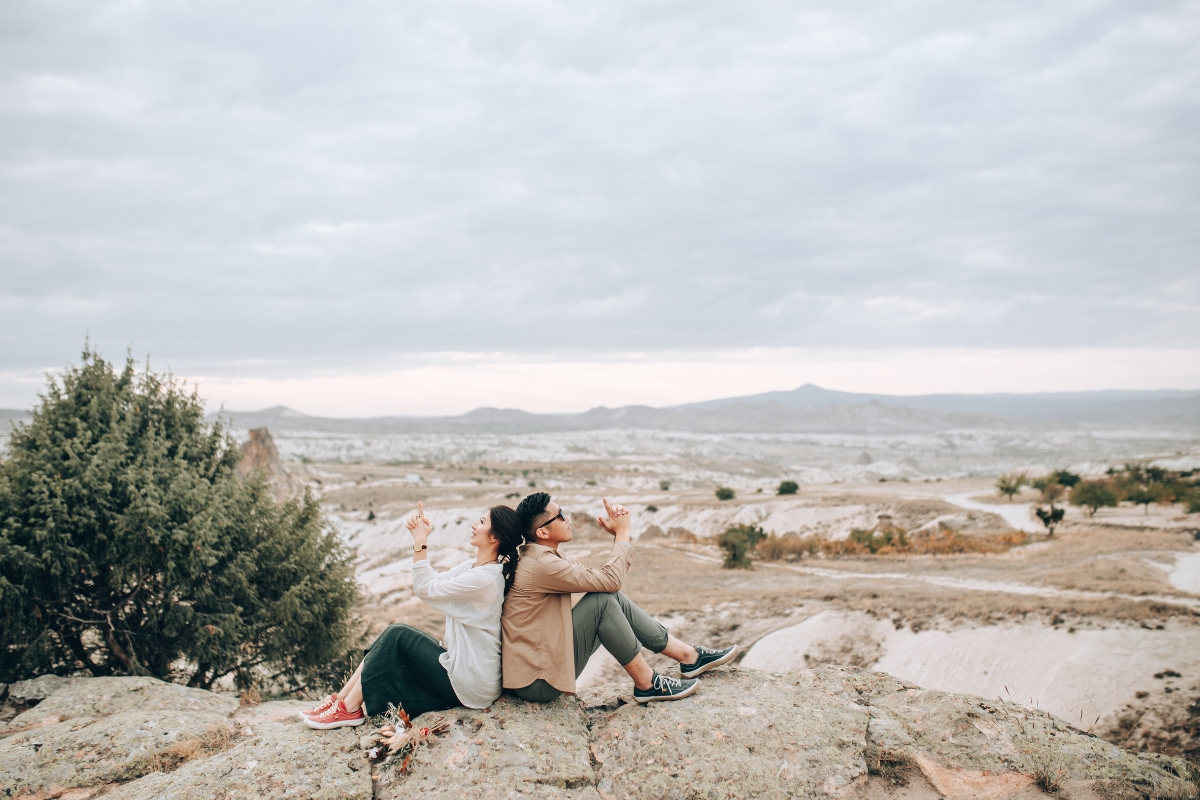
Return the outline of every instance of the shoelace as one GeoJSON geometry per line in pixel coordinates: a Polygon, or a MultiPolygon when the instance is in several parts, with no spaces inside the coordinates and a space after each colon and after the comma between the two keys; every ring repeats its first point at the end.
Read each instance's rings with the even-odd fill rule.
{"type": "Polygon", "coordinates": [[[652,683],[652,688],[659,691],[666,692],[673,692],[683,688],[681,681],[672,678],[668,676],[656,673],[655,677],[652,683]]]}
{"type": "Polygon", "coordinates": [[[713,655],[720,651],[702,646],[694,646],[700,656],[713,655]]]}

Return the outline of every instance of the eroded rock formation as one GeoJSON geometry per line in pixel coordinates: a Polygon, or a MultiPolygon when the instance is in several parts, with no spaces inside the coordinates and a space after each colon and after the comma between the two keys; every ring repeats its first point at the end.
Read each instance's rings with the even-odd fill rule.
{"type": "Polygon", "coordinates": [[[280,702],[239,709],[232,697],[140,678],[106,678],[69,682],[14,720],[0,734],[0,796],[27,800],[51,798],[276,798],[561,798],[565,800],[769,798],[1031,798],[1052,787],[1072,798],[1195,798],[1196,774],[1184,760],[1132,754],[1046,714],[1009,703],[921,689],[883,674],[835,667],[776,674],[733,668],[704,676],[701,691],[684,701],[640,706],[631,702],[626,685],[606,685],[540,706],[505,697],[484,711],[463,709],[417,718],[417,726],[446,715],[451,729],[417,752],[408,775],[369,762],[359,746],[363,728],[321,732],[305,729],[293,715],[299,703],[280,702]]]}

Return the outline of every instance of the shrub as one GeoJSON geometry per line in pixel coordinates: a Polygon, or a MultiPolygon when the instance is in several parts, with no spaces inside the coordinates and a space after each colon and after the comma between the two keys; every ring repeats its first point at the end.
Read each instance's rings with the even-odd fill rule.
{"type": "Polygon", "coordinates": [[[1118,495],[1106,481],[1085,481],[1077,484],[1071,491],[1069,499],[1072,504],[1089,508],[1089,516],[1094,516],[1099,507],[1115,507],[1118,503],[1118,495]]]}
{"type": "Polygon", "coordinates": [[[793,495],[797,493],[799,488],[797,482],[789,480],[785,480],[780,483],[777,490],[777,495],[793,495]]]}
{"type": "Polygon", "coordinates": [[[1064,470],[1057,470],[1049,476],[1053,482],[1069,489],[1074,487],[1081,482],[1082,479],[1080,475],[1064,470]]]}
{"type": "Polygon", "coordinates": [[[1026,473],[1020,473],[1003,475],[997,480],[996,485],[998,494],[1006,496],[1010,502],[1013,496],[1019,493],[1024,485],[1028,482],[1026,473]]]}
{"type": "Polygon", "coordinates": [[[660,480],[658,486],[661,491],[669,491],[671,484],[668,480],[660,480]]]}
{"type": "Polygon", "coordinates": [[[649,505],[645,507],[645,511],[649,513],[654,513],[658,511],[658,507],[654,505],[649,505]]]}
{"type": "Polygon", "coordinates": [[[1052,502],[1048,509],[1039,507],[1035,510],[1035,514],[1047,529],[1048,536],[1052,536],[1056,527],[1062,520],[1065,514],[1065,510],[1061,508],[1055,507],[1052,502]]]}
{"type": "Polygon", "coordinates": [[[726,569],[736,568],[751,569],[752,565],[750,557],[756,546],[765,536],[763,530],[756,526],[738,524],[730,527],[718,537],[718,544],[725,553],[725,557],[723,565],[726,569]]]}
{"type": "Polygon", "coordinates": [[[351,611],[358,592],[350,554],[323,520],[311,495],[277,505],[262,475],[237,478],[237,445],[220,425],[205,425],[202,402],[169,377],[135,372],[130,359],[120,373],[91,349],[84,349],[81,366],[68,368],[59,383],[52,378],[29,423],[13,430],[7,459],[0,466],[0,681],[49,673],[89,672],[94,675],[151,675],[206,688],[232,674],[239,688],[247,690],[266,675],[293,686],[326,679],[329,665],[345,656],[353,645],[351,611]]]}
{"type": "Polygon", "coordinates": [[[802,538],[794,534],[787,534],[781,537],[772,533],[759,542],[756,548],[756,552],[759,558],[766,561],[793,560],[801,557],[806,554],[813,555],[820,551],[819,543],[816,537],[802,538]]]}
{"type": "Polygon", "coordinates": [[[715,489],[715,495],[718,500],[723,501],[734,499],[736,495],[734,490],[731,488],[722,486],[715,489]]]}
{"type": "Polygon", "coordinates": [[[1027,542],[1027,537],[1022,532],[1009,532],[987,535],[966,536],[952,529],[940,528],[934,531],[913,534],[896,529],[871,531],[856,529],[844,540],[819,540],[819,550],[826,557],[912,555],[945,555],[969,553],[998,553],[1027,542]]]}

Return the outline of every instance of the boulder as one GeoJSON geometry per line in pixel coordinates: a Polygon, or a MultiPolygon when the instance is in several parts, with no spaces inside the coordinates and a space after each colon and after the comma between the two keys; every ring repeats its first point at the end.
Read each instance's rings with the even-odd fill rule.
{"type": "Polygon", "coordinates": [[[0,784],[12,793],[2,796],[55,796],[64,790],[101,786],[133,780],[153,771],[166,768],[202,752],[201,742],[188,742],[206,737],[228,738],[234,725],[225,715],[206,712],[153,709],[121,712],[104,718],[78,716],[66,721],[38,727],[0,739],[0,784]]]}
{"type": "Polygon", "coordinates": [[[85,677],[63,677],[55,675],[44,675],[33,679],[15,682],[8,686],[8,698],[11,702],[21,705],[29,705],[37,702],[64,688],[85,682],[92,679],[85,677]]]}
{"type": "Polygon", "coordinates": [[[675,798],[679,799],[885,797],[911,791],[912,795],[964,800],[986,797],[1036,797],[1038,780],[1101,796],[1195,797],[1194,772],[1180,760],[1134,755],[1050,716],[1018,705],[925,690],[883,674],[836,666],[778,674],[729,667],[703,676],[700,691],[685,700],[636,706],[627,683],[599,686],[542,706],[504,697],[487,711],[460,710],[422,716],[415,724],[427,726],[442,715],[452,720],[451,730],[417,753],[410,776],[384,772],[375,797],[488,798],[675,798]]]}
{"type": "Polygon", "coordinates": [[[152,774],[131,783],[109,790],[104,796],[105,800],[210,800],[214,798],[295,798],[299,800],[370,800],[373,791],[370,764],[358,748],[359,732],[355,727],[316,732],[295,721],[271,721],[252,726],[233,747],[202,760],[191,761],[173,772],[152,774]]]}
{"type": "Polygon", "coordinates": [[[79,717],[103,717],[127,711],[141,711],[162,710],[204,712],[227,716],[238,708],[238,699],[231,694],[222,694],[183,686],[147,677],[105,677],[86,679],[75,679],[55,691],[34,707],[13,718],[0,733],[7,733],[37,726],[48,725],[79,717]]]}
{"type": "Polygon", "coordinates": [[[547,704],[529,704],[505,695],[487,710],[460,709],[423,715],[414,724],[425,728],[444,716],[451,726],[416,752],[407,774],[399,774],[397,759],[385,766],[369,764],[362,749],[373,741],[367,727],[313,732],[294,715],[307,702],[285,701],[238,709],[233,698],[139,678],[96,679],[58,691],[33,710],[51,710],[0,741],[0,797],[81,799],[94,791],[114,800],[230,798],[317,798],[321,800],[425,798],[560,798],[564,800],[781,798],[916,798],[1030,800],[1060,785],[1073,798],[1197,798],[1198,772],[1183,760],[1127,752],[1046,713],[1015,704],[923,689],[881,673],[826,666],[782,674],[728,667],[704,675],[699,692],[681,701],[636,705],[628,681],[591,688],[547,704]]]}
{"type": "Polygon", "coordinates": [[[399,775],[395,768],[382,770],[376,797],[386,800],[414,797],[451,800],[501,798],[561,798],[565,800],[599,800],[589,753],[588,729],[579,703],[569,696],[547,704],[526,703],[505,694],[487,710],[460,709],[423,715],[413,722],[418,727],[431,725],[442,716],[451,721],[450,730],[419,750],[410,765],[411,775],[399,775]]]}
{"type": "Polygon", "coordinates": [[[599,705],[588,712],[600,797],[715,798],[819,796],[839,794],[868,772],[864,752],[870,711],[837,678],[812,673],[782,676],[748,670],[716,671],[703,677],[701,689],[688,700],[641,705],[622,705],[614,710],[599,705]]]}

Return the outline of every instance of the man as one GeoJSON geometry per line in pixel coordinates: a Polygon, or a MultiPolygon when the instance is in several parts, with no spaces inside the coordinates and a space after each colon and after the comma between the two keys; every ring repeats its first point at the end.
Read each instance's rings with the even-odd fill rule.
{"type": "Polygon", "coordinates": [[[548,494],[539,492],[526,497],[516,509],[527,529],[512,587],[508,594],[502,615],[502,655],[503,687],[529,702],[549,702],[564,693],[576,693],[576,679],[601,644],[621,663],[635,683],[634,698],[638,703],[679,699],[696,691],[698,675],[730,661],[738,651],[737,645],[718,650],[688,645],[670,635],[666,628],[639,608],[619,591],[632,560],[631,521],[628,509],[603,500],[607,515],[596,522],[615,539],[614,549],[603,568],[588,568],[558,553],[559,545],[572,539],[571,523],[548,494]],[[640,653],[642,646],[680,662],[681,681],[655,672],[640,653]],[[572,609],[570,596],[577,592],[587,593],[572,609]]]}

